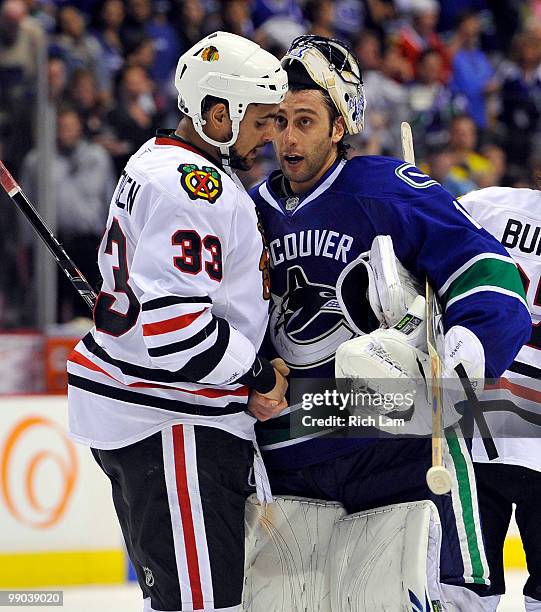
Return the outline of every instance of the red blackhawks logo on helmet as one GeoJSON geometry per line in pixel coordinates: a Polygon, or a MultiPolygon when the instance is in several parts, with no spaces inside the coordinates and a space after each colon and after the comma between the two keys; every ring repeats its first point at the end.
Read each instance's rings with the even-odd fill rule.
{"type": "Polygon", "coordinates": [[[213,204],[223,192],[221,177],[216,168],[204,166],[201,168],[194,164],[183,164],[178,167],[178,170],[181,174],[181,185],[191,199],[194,200],[201,199],[213,204]]]}

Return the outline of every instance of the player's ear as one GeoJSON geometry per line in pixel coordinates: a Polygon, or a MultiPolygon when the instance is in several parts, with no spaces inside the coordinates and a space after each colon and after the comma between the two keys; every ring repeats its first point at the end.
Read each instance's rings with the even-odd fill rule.
{"type": "Polygon", "coordinates": [[[345,135],[345,124],[342,115],[335,120],[333,124],[332,135],[332,140],[334,144],[338,143],[345,135]]]}
{"type": "Polygon", "coordinates": [[[231,128],[231,124],[227,107],[224,103],[218,102],[220,103],[213,104],[206,114],[206,121],[209,128],[219,134],[225,134],[229,132],[231,128]]]}

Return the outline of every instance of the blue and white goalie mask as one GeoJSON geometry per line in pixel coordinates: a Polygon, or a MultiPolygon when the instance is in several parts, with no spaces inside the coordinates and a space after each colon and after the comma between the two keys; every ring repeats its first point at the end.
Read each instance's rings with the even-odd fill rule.
{"type": "Polygon", "coordinates": [[[292,62],[300,62],[310,77],[316,85],[327,91],[340,114],[344,119],[347,132],[351,135],[361,132],[364,126],[365,99],[361,73],[356,59],[345,44],[337,40],[314,35],[306,35],[295,38],[286,55],[282,58],[281,63],[285,70],[292,62]]]}

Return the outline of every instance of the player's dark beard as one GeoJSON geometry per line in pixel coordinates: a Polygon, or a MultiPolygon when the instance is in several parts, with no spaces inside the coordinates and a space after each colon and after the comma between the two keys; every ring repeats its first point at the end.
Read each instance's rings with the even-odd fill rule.
{"type": "Polygon", "coordinates": [[[252,165],[247,161],[245,157],[240,156],[237,152],[234,146],[229,147],[229,163],[231,168],[238,170],[247,171],[251,169],[252,165]]]}

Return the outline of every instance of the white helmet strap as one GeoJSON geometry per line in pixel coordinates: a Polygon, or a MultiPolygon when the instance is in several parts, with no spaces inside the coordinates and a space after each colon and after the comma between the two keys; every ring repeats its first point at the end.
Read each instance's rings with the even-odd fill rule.
{"type": "Polygon", "coordinates": [[[240,119],[237,117],[231,119],[232,125],[232,136],[228,141],[224,142],[214,140],[205,133],[203,127],[207,123],[198,112],[192,119],[193,123],[195,129],[202,139],[213,146],[217,147],[220,151],[220,158],[225,171],[230,175],[234,174],[234,170],[230,167],[230,147],[233,146],[237,139],[240,127],[240,119]]]}

